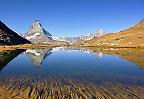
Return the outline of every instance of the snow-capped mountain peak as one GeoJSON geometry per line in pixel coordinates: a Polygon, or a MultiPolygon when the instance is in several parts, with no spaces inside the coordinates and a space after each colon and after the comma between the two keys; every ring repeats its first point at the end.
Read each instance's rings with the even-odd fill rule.
{"type": "Polygon", "coordinates": [[[89,40],[95,37],[99,37],[105,34],[105,33],[102,29],[98,29],[96,32],[88,34],[75,37],[51,37],[55,40],[64,41],[70,43],[77,43],[82,41],[89,40]]]}
{"type": "Polygon", "coordinates": [[[34,21],[30,27],[29,28],[28,32],[25,34],[24,35],[25,38],[33,43],[44,43],[53,42],[52,37],[52,35],[42,27],[41,23],[37,20],[34,20],[34,21]]]}
{"type": "Polygon", "coordinates": [[[39,21],[40,20],[35,20],[30,27],[28,31],[28,34],[41,33],[48,36],[52,36],[49,32],[44,29],[39,21]]]}

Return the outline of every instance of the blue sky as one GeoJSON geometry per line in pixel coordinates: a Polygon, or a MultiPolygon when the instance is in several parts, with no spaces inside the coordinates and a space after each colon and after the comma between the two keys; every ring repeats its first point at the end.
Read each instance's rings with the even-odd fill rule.
{"type": "Polygon", "coordinates": [[[94,32],[98,29],[102,29],[106,31],[107,32],[113,32],[122,30],[127,28],[135,24],[144,18],[144,0],[0,0],[0,20],[7,24],[10,28],[19,33],[23,33],[27,32],[29,27],[32,23],[33,20],[38,19],[46,30],[48,30],[52,35],[57,36],[78,36],[80,35],[89,33],[94,32]]]}

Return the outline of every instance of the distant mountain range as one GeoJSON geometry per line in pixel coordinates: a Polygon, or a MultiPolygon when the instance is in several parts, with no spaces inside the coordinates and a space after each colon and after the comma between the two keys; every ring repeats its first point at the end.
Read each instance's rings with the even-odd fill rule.
{"type": "Polygon", "coordinates": [[[99,30],[94,33],[89,34],[76,37],[54,37],[47,31],[42,27],[41,23],[37,20],[35,20],[29,28],[28,32],[24,34],[19,35],[15,32],[8,28],[5,24],[0,21],[0,44],[3,45],[11,45],[24,44],[28,43],[28,44],[32,43],[33,44],[64,44],[71,43],[69,44],[76,43],[92,39],[93,38],[98,37],[104,35],[104,32],[101,30],[99,30]]]}
{"type": "Polygon", "coordinates": [[[75,37],[53,37],[54,40],[63,41],[70,43],[76,43],[84,41],[89,40],[93,38],[99,37],[105,34],[105,32],[101,29],[98,30],[94,33],[86,34],[88,35],[83,35],[75,37]]]}
{"type": "Polygon", "coordinates": [[[144,19],[140,21],[140,22],[133,26],[128,29],[115,33],[107,34],[103,36],[95,38],[92,39],[84,42],[79,43],[78,45],[87,46],[111,46],[126,47],[144,47],[144,19]]]}
{"type": "Polygon", "coordinates": [[[8,28],[4,23],[0,21],[0,45],[11,45],[24,44],[28,43],[29,45],[30,41],[27,40],[22,37],[15,32],[8,28]]]}
{"type": "Polygon", "coordinates": [[[30,27],[27,33],[24,34],[20,36],[15,32],[8,28],[5,24],[0,21],[0,45],[9,45],[26,44],[31,44],[29,43],[36,44],[57,44],[55,45],[62,44],[70,44],[86,46],[110,46],[127,47],[139,47],[143,46],[144,48],[144,20],[141,20],[140,22],[128,29],[115,33],[106,34],[103,30],[99,30],[94,33],[89,34],[76,37],[53,37],[49,32],[44,29],[38,20],[35,20],[30,27]]]}
{"type": "Polygon", "coordinates": [[[92,39],[92,38],[101,36],[105,33],[101,30],[95,32],[97,33],[87,34],[89,35],[84,35],[77,37],[54,37],[42,27],[41,23],[37,20],[35,20],[30,27],[28,31],[28,32],[23,35],[22,36],[28,40],[35,44],[42,43],[51,43],[49,44],[54,43],[77,43],[83,41],[92,39]]]}

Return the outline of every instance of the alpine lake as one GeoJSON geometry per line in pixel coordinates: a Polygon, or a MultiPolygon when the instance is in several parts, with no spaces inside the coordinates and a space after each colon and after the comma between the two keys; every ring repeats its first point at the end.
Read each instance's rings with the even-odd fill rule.
{"type": "Polygon", "coordinates": [[[24,50],[22,49],[16,50],[0,51],[0,99],[144,99],[144,49],[128,48],[107,48],[87,47],[87,48],[71,46],[72,47],[60,47],[41,49],[30,49],[24,50]]]}

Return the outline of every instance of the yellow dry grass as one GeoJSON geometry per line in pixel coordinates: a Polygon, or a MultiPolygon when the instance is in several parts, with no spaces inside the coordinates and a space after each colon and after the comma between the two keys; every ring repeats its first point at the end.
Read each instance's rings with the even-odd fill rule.
{"type": "Polygon", "coordinates": [[[126,30],[121,31],[117,33],[106,34],[106,35],[96,38],[94,38],[90,40],[83,42],[77,45],[86,46],[108,46],[123,47],[144,47],[144,20],[143,20],[134,26],[126,30]]]}
{"type": "Polygon", "coordinates": [[[65,44],[66,45],[62,44],[57,45],[55,44],[22,44],[20,45],[6,45],[0,46],[0,51],[10,50],[21,49],[35,48],[45,48],[54,47],[65,46],[69,46],[65,44]]]}

